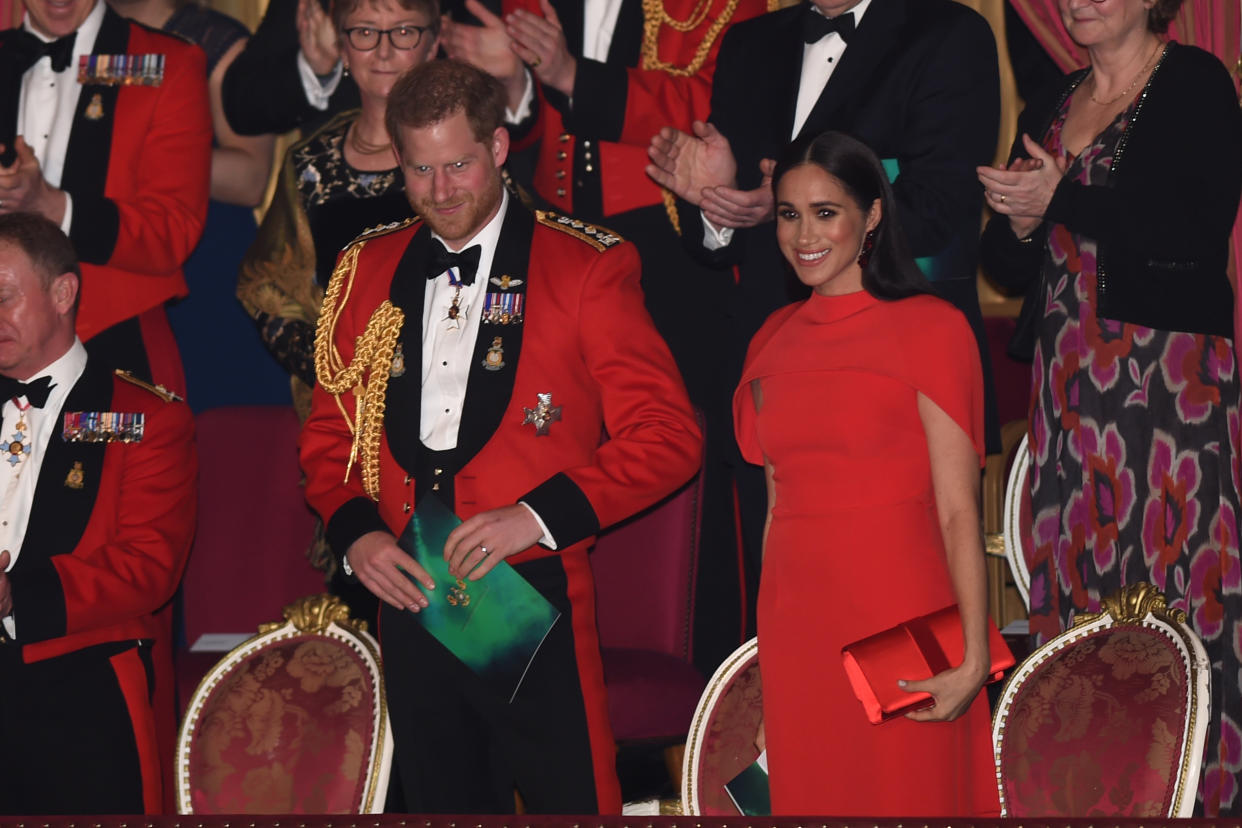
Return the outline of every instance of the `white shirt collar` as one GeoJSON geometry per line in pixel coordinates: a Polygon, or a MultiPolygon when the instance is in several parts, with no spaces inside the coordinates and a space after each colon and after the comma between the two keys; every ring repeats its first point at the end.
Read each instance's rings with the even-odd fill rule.
{"type": "MultiPolygon", "coordinates": [[[[854,6],[841,14],[853,14],[856,28],[861,22],[862,18],[870,4],[872,0],[862,0],[854,6]]],[[[812,6],[814,10],[822,15],[818,7],[812,6]]]]}
{"type": "MultiPolygon", "coordinates": [[[[74,60],[69,68],[76,73],[77,60],[78,56],[91,54],[105,15],[105,0],[96,0],[94,7],[76,31],[77,35],[74,44],[74,60]]],[[[35,29],[30,22],[29,11],[23,17],[23,28],[45,42],[53,40],[35,29]]]]}
{"type": "Polygon", "coordinates": [[[87,353],[81,341],[75,336],[73,343],[66,352],[46,367],[21,381],[25,382],[46,376],[50,377],[54,385],[62,390],[72,387],[84,371],[87,359],[87,353]]]}
{"type": "MultiPolygon", "coordinates": [[[[502,185],[501,189],[502,195],[500,206],[495,216],[472,237],[459,248],[458,253],[477,243],[481,248],[480,264],[477,276],[481,278],[488,274],[490,267],[485,271],[484,266],[489,264],[499,239],[500,232],[507,209],[509,197],[507,191],[502,185]]],[[[432,237],[444,244],[445,248],[451,250],[449,246],[439,234],[432,230],[432,237]]]]}

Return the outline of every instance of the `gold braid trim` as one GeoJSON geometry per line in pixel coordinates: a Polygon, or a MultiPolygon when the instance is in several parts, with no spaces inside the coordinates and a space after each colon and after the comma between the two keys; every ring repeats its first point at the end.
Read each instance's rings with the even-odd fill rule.
{"type": "Polygon", "coordinates": [[[403,312],[385,299],[373,312],[362,335],[356,338],[354,355],[349,365],[345,365],[335,345],[336,326],[348,300],[356,273],[358,256],[365,242],[358,242],[347,248],[331,277],[317,325],[315,348],[316,379],[321,388],[333,396],[354,438],[344,476],[347,482],[355,460],[360,462],[363,490],[374,500],[379,500],[379,455],[387,388],[395,346],[404,320],[403,312]],[[351,391],[356,399],[353,421],[341,401],[341,394],[351,391]],[[364,386],[364,374],[369,379],[364,386]]]}
{"type": "MultiPolygon", "coordinates": [[[[669,15],[664,5],[664,0],[643,0],[644,30],[641,54],[641,67],[645,70],[663,71],[675,77],[689,77],[699,72],[716,40],[734,16],[739,0],[728,0],[721,14],[715,18],[700,42],[690,63],[684,67],[677,67],[660,59],[658,52],[658,41],[661,28],[666,25],[679,32],[689,32],[703,23],[710,8],[711,0],[701,0],[686,21],[677,21],[669,15]]],[[[674,196],[669,190],[662,188],[662,200],[669,220],[677,235],[682,234],[674,196]]]]}

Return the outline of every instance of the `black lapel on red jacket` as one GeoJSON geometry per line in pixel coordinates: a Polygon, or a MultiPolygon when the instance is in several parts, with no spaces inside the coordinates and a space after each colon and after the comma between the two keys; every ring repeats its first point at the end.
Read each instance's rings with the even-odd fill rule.
{"type": "Polygon", "coordinates": [[[68,442],[62,437],[64,416],[67,412],[111,411],[113,392],[113,377],[107,366],[89,357],[84,372],[70,392],[54,426],[40,470],[32,507],[16,567],[58,554],[73,552],[84,533],[98,498],[103,467],[108,443],[68,442]],[[69,476],[77,467],[80,463],[81,478],[73,481],[81,486],[69,485],[69,476]]]}
{"type": "Polygon", "coordinates": [[[385,432],[390,450],[395,460],[409,473],[415,472],[420,445],[422,350],[422,321],[426,284],[426,271],[431,260],[431,229],[424,223],[415,233],[400,260],[392,277],[389,300],[404,313],[404,320],[399,338],[405,370],[400,376],[390,376],[385,407],[385,432]]]}
{"type": "MultiPolygon", "coordinates": [[[[87,194],[96,198],[103,196],[107,179],[117,101],[120,85],[84,84],[81,89],[75,113],[62,175],[61,189],[87,194]],[[93,119],[86,117],[88,107],[97,116],[93,119]]],[[[127,53],[130,31],[130,23],[107,7],[92,53],[111,55],[127,53]]]]}
{"type": "MultiPolygon", "coordinates": [[[[473,354],[459,428],[455,460],[458,469],[463,468],[499,428],[512,396],[524,331],[531,322],[532,317],[528,305],[524,310],[524,321],[520,324],[480,324],[473,354]],[[504,367],[494,371],[484,367],[490,348],[502,348],[504,367]]],[[[522,282],[503,291],[489,280],[487,292],[521,296],[524,303],[530,276],[530,254],[535,218],[516,198],[510,198],[493,259],[489,277],[499,278],[506,275],[522,282]]]]}

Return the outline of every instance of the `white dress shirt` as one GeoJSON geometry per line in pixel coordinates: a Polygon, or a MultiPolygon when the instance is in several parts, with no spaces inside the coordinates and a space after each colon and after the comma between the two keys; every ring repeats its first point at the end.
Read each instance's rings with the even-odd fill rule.
{"type": "MultiPolygon", "coordinates": [[[[460,287],[458,319],[448,319],[448,311],[459,289],[450,283],[448,271],[429,281],[425,292],[422,322],[422,380],[420,438],[427,447],[438,452],[456,448],[467,383],[481,320],[483,300],[487,290],[491,267],[508,203],[508,193],[502,189],[502,202],[496,216],[455,253],[477,244],[481,249],[475,282],[460,287]]],[[[443,243],[442,239],[433,232],[432,237],[443,243]]]]}
{"type": "MultiPolygon", "coordinates": [[[[805,124],[847,47],[847,42],[838,32],[831,32],[817,42],[804,44],[795,115],[789,140],[796,138],[805,124]]],[[[718,228],[701,214],[704,228],[704,246],[710,251],[730,245],[733,235],[733,228],[718,228]]],[[[862,0],[845,13],[853,15],[856,28],[862,19],[872,0],[862,0]]],[[[811,6],[813,13],[819,13],[818,7],[811,6]]]]}
{"type": "MultiPolygon", "coordinates": [[[[45,369],[28,378],[21,378],[25,382],[49,375],[53,382],[47,402],[42,408],[29,407],[22,413],[18,403],[25,407],[29,403],[24,397],[6,400],[0,406],[4,439],[6,443],[13,437],[19,417],[24,419],[29,442],[29,455],[25,456],[15,465],[9,464],[7,456],[0,460],[0,552],[8,550],[10,557],[9,571],[16,563],[23,543],[42,462],[53,434],[60,425],[60,412],[70,391],[82,374],[86,364],[87,353],[77,338],[67,352],[45,369]]],[[[14,615],[3,617],[2,623],[9,636],[16,639],[14,615]]]]}
{"type": "MultiPolygon", "coordinates": [[[[73,121],[82,88],[77,79],[80,57],[92,53],[105,13],[105,3],[99,0],[77,30],[72,58],[68,66],[60,72],[52,72],[50,56],[43,56],[23,75],[18,110],[17,134],[23,136],[39,161],[44,179],[54,188],[60,188],[73,121]]],[[[65,192],[66,203],[61,228],[68,235],[72,219],[72,198],[65,192]]],[[[23,28],[45,43],[52,40],[33,28],[28,12],[23,19],[23,28]]]]}
{"type": "MultiPolygon", "coordinates": [[[[446,314],[458,289],[450,283],[447,271],[429,282],[424,296],[420,438],[428,448],[438,451],[450,450],[456,447],[473,354],[481,322],[482,308],[497,244],[509,203],[508,193],[502,189],[502,202],[496,216],[455,253],[477,244],[481,249],[476,277],[472,285],[462,287],[458,299],[459,317],[450,321],[446,314]]],[[[537,542],[555,551],[557,546],[542,518],[528,504],[521,502],[538,524],[543,535],[537,542]]],[[[439,236],[433,232],[432,236],[443,243],[439,236]]]]}

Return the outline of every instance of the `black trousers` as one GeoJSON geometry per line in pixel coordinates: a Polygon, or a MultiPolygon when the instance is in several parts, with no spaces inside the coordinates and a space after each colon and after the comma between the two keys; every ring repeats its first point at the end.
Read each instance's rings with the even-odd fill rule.
{"type": "MultiPolygon", "coordinates": [[[[22,664],[18,644],[8,641],[0,645],[0,755],[5,757],[0,780],[0,815],[68,814],[140,814],[144,812],[144,781],[131,704],[149,719],[137,725],[148,732],[153,725],[150,700],[153,683],[148,645],[132,641],[100,645],[32,664],[22,664]],[[132,680],[134,667],[146,675],[145,697],[127,700],[119,674],[129,671],[132,680]]],[[[145,783],[159,786],[158,765],[156,778],[145,783]]]]}
{"type": "Polygon", "coordinates": [[[562,613],[532,663],[512,704],[506,691],[486,683],[424,630],[412,613],[383,604],[380,615],[383,655],[389,710],[395,742],[395,763],[407,809],[412,813],[514,813],[514,791],[519,791],[529,812],[588,814],[599,811],[585,704],[578,672],[567,578],[558,555],[515,566],[562,613]]]}

